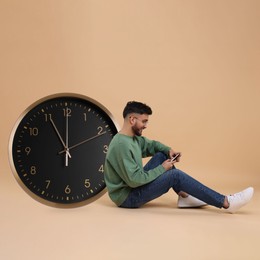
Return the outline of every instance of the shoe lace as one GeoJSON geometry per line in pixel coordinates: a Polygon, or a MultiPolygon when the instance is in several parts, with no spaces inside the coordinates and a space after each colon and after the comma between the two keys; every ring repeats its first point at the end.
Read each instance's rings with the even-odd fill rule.
{"type": "Polygon", "coordinates": [[[235,201],[233,200],[240,199],[241,200],[243,196],[243,193],[241,192],[237,193],[236,193],[232,195],[228,196],[228,202],[230,205],[230,202],[235,201]]]}

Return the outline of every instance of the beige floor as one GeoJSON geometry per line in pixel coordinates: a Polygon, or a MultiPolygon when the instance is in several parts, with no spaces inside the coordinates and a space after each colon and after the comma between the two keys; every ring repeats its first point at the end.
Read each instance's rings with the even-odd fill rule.
{"type": "Polygon", "coordinates": [[[0,217],[1,221],[0,242],[0,259],[6,260],[21,259],[61,259],[65,260],[76,259],[106,259],[110,260],[139,259],[228,259],[260,259],[260,209],[259,205],[260,191],[256,189],[253,200],[236,214],[232,215],[208,206],[203,209],[176,209],[176,196],[170,192],[140,209],[120,209],[114,206],[110,201],[107,194],[91,204],[80,208],[70,209],[57,209],[40,204],[27,195],[11,178],[9,182],[0,189],[0,198],[2,207],[0,217]]]}

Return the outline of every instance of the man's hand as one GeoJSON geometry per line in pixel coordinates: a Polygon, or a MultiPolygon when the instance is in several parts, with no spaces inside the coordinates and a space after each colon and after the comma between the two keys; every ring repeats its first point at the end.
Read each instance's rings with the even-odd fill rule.
{"type": "Polygon", "coordinates": [[[172,158],[176,155],[179,154],[180,154],[174,162],[175,164],[175,162],[179,162],[180,161],[181,153],[182,152],[175,152],[172,148],[169,152],[169,157],[172,158]]]}
{"type": "Polygon", "coordinates": [[[169,170],[172,169],[173,166],[176,161],[173,161],[172,163],[171,159],[168,159],[162,163],[162,165],[167,172],[169,170]]]}

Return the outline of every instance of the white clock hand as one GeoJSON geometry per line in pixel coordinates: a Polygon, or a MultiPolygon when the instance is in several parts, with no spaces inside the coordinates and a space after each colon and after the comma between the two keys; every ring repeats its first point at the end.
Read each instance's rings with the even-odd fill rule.
{"type": "Polygon", "coordinates": [[[68,156],[70,156],[70,158],[71,158],[68,147],[68,108],[66,108],[66,140],[65,149],[67,149],[65,155],[65,166],[68,166],[68,156]]]}
{"type": "Polygon", "coordinates": [[[103,132],[101,132],[101,133],[94,136],[90,138],[84,140],[68,148],[67,149],[66,151],[66,148],[58,153],[61,154],[65,152],[68,150],[70,150],[89,141],[94,139],[105,134],[107,132],[105,131],[103,132]]]}
{"type": "Polygon", "coordinates": [[[64,152],[66,152],[66,153],[71,159],[71,156],[69,152],[69,150],[65,144],[56,126],[53,120],[52,119],[51,117],[50,120],[52,124],[53,128],[54,126],[55,131],[59,138],[61,142],[65,149],[64,152]]]}

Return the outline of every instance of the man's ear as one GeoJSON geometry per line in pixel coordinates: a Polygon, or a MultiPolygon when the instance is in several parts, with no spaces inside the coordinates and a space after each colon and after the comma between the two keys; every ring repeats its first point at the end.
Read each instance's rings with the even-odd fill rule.
{"type": "Polygon", "coordinates": [[[130,124],[130,125],[134,125],[135,124],[135,120],[136,120],[134,116],[132,115],[130,115],[128,119],[130,124]]]}

